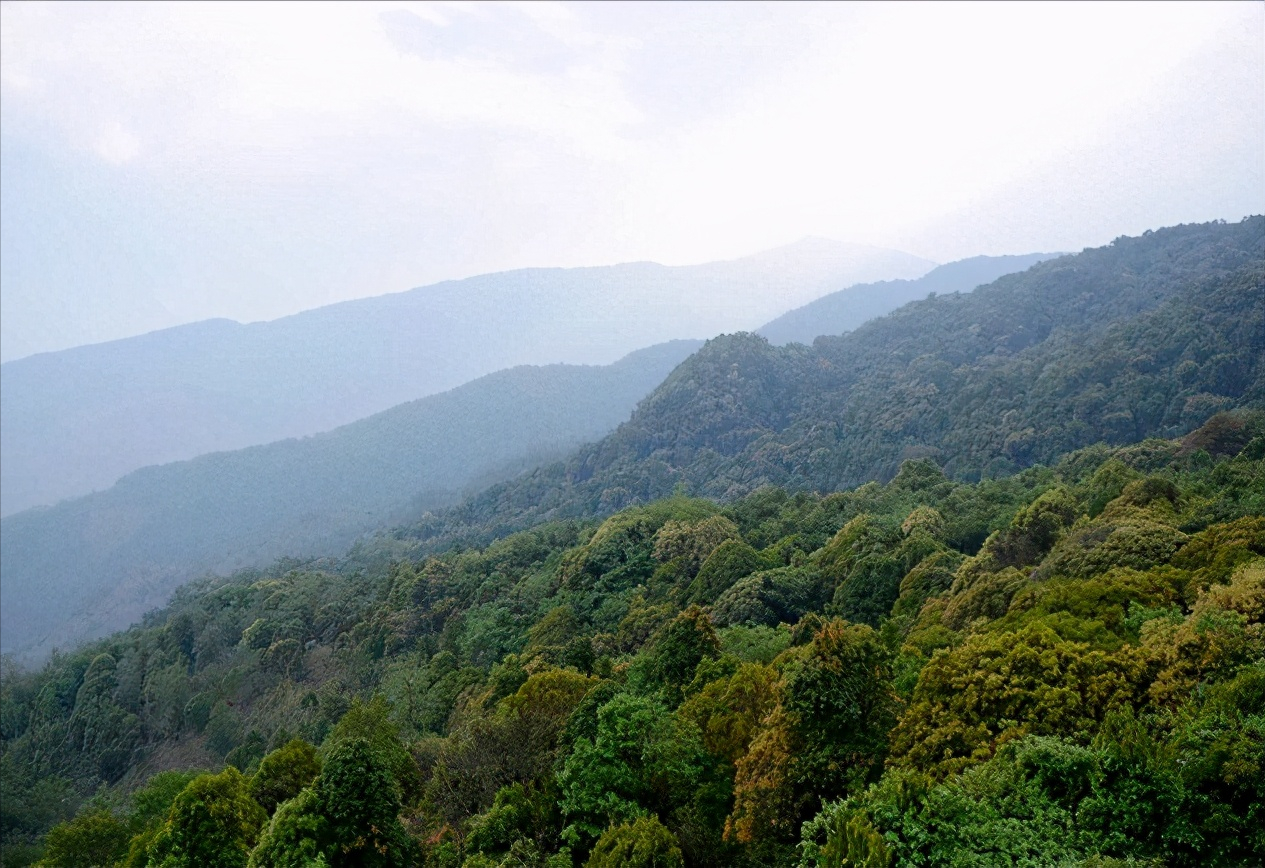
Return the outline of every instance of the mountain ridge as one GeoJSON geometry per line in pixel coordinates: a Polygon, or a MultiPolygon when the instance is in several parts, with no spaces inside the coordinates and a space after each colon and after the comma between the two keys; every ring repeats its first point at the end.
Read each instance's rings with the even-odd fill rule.
{"type": "Polygon", "coordinates": [[[485,376],[451,391],[410,402],[328,432],[135,470],[106,491],[4,517],[1,549],[4,651],[47,649],[121,628],[164,601],[176,586],[202,573],[265,565],[278,556],[339,554],[360,534],[457,502],[465,491],[490,484],[601,436],[627,417],[634,405],[699,344],[680,341],[643,349],[610,366],[523,366],[485,376]],[[69,614],[74,630],[56,625],[69,614]],[[60,601],[56,607],[47,607],[50,593],[60,601]]]}
{"type": "Polygon", "coordinates": [[[1060,253],[1036,253],[1027,255],[977,256],[940,265],[920,278],[854,285],[822,297],[785,313],[754,331],[778,346],[793,342],[809,344],[820,335],[837,335],[854,329],[871,319],[888,313],[905,303],[923,298],[930,293],[941,294],[970,291],[1008,274],[1024,270],[1037,263],[1064,255],[1060,253]]]}
{"type": "Polygon", "coordinates": [[[1179,436],[1217,411],[1240,406],[1265,406],[1265,216],[1233,224],[1197,224],[1168,228],[1045,262],[967,293],[917,300],[842,336],[819,336],[813,345],[773,346],[760,336],[745,333],[713,339],[671,374],[621,427],[567,459],[496,486],[414,530],[421,539],[462,539],[463,529],[496,526],[496,534],[533,521],[602,514],[671,494],[679,485],[695,495],[724,498],[745,494],[766,483],[824,492],[889,478],[905,458],[937,457],[950,475],[967,480],[1005,473],[1094,442],[1122,443],[1154,436],[1179,436]],[[1158,346],[1164,355],[1139,369],[1128,352],[1154,355],[1158,346]]]}
{"type": "Polygon", "coordinates": [[[897,251],[839,244],[834,255],[765,253],[737,260],[689,266],[646,265],[522,270],[486,275],[322,307],[270,321],[243,324],[223,318],[166,329],[148,335],[25,358],[0,365],[0,410],[5,430],[0,446],[0,510],[2,514],[103,488],[135,468],[327,430],[410,400],[449,389],[488,373],[522,364],[610,364],[629,352],[668,340],[705,338],[723,331],[752,326],[792,305],[859,280],[921,274],[935,264],[897,251]]]}

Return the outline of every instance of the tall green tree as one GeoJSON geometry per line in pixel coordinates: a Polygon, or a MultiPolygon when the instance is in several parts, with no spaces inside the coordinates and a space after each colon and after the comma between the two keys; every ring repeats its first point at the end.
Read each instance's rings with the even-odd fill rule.
{"type": "Polygon", "coordinates": [[[168,818],[149,849],[149,865],[153,868],[202,868],[213,865],[225,868],[243,868],[267,820],[266,812],[249,796],[247,779],[231,765],[219,774],[202,776],[192,781],[173,802],[168,818]]]}
{"type": "Polygon", "coordinates": [[[316,778],[322,768],[315,749],[303,739],[294,739],[283,746],[265,756],[250,783],[250,794],[271,815],[281,803],[296,796],[316,778]]]}

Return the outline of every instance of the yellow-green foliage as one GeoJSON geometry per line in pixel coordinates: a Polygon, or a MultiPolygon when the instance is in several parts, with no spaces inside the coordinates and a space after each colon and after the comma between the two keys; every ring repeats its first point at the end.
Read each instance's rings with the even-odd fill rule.
{"type": "Polygon", "coordinates": [[[684,862],[679,848],[673,836],[656,818],[643,817],[629,823],[614,827],[603,834],[595,846],[592,854],[586,864],[586,868],[684,868],[684,862]]]}
{"type": "Polygon", "coordinates": [[[1134,704],[1143,688],[1145,662],[1138,648],[1128,648],[1112,653],[1093,648],[1086,643],[1064,640],[1053,627],[1037,622],[1013,632],[986,632],[970,636],[959,648],[937,654],[923,667],[911,704],[892,734],[892,750],[896,761],[943,776],[990,757],[998,744],[1022,735],[1092,732],[1111,709],[1134,704]]]}

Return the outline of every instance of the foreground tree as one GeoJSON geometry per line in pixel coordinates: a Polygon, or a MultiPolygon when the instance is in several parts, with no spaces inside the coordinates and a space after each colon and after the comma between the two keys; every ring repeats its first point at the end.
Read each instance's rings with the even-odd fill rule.
{"type": "Polygon", "coordinates": [[[365,738],[348,738],[337,745],[331,752],[314,787],[279,807],[250,861],[251,868],[303,868],[310,865],[327,865],[331,868],[400,868],[416,863],[414,847],[399,820],[400,803],[397,784],[385,760],[365,738]]]}
{"type": "Polygon", "coordinates": [[[278,805],[296,796],[316,778],[321,768],[315,749],[302,739],[294,739],[282,747],[268,754],[262,761],[250,784],[250,794],[269,814],[274,813],[278,805]]]}
{"type": "Polygon", "coordinates": [[[239,868],[246,865],[249,854],[267,820],[266,812],[249,796],[247,780],[235,767],[229,767],[219,774],[202,776],[192,781],[175,800],[165,823],[149,849],[149,865],[155,868],[202,868],[213,865],[219,868],[239,868]]]}
{"type": "Polygon", "coordinates": [[[679,847],[671,832],[654,817],[640,817],[633,821],[607,830],[599,839],[587,863],[587,868],[684,868],[684,861],[679,847]]]}
{"type": "Polygon", "coordinates": [[[38,864],[42,868],[92,868],[115,865],[127,854],[128,842],[131,836],[127,826],[108,810],[98,809],[82,813],[72,820],[54,827],[47,836],[44,857],[38,864]]]}

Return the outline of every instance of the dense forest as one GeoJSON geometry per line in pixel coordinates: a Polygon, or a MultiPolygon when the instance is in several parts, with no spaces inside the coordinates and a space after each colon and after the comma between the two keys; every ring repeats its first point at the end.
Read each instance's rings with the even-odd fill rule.
{"type": "Polygon", "coordinates": [[[1265,860],[1265,217],[1237,224],[1176,227],[1042,264],[966,295],[927,298],[844,336],[779,349],[750,334],[717,338],[675,370],[622,427],[599,443],[411,525],[363,540],[340,558],[294,561],[191,583],[138,625],[24,671],[7,657],[0,678],[0,839],[4,866],[424,866],[428,868],[972,866],[1242,866],[1265,860]]]}
{"type": "Polygon", "coordinates": [[[37,674],[5,673],[3,700],[5,865],[25,865],[42,850],[45,865],[717,865],[1101,865],[1105,864],[1236,865],[1265,853],[1265,415],[1220,414],[1187,437],[1114,448],[1098,445],[1001,479],[955,483],[928,459],[908,460],[891,481],[822,496],[767,486],[725,505],[681,495],[626,509],[605,520],[549,523],[487,545],[418,559],[397,557],[387,536],[339,561],[292,564],[190,586],[141,626],[55,660],[37,674]]]}

